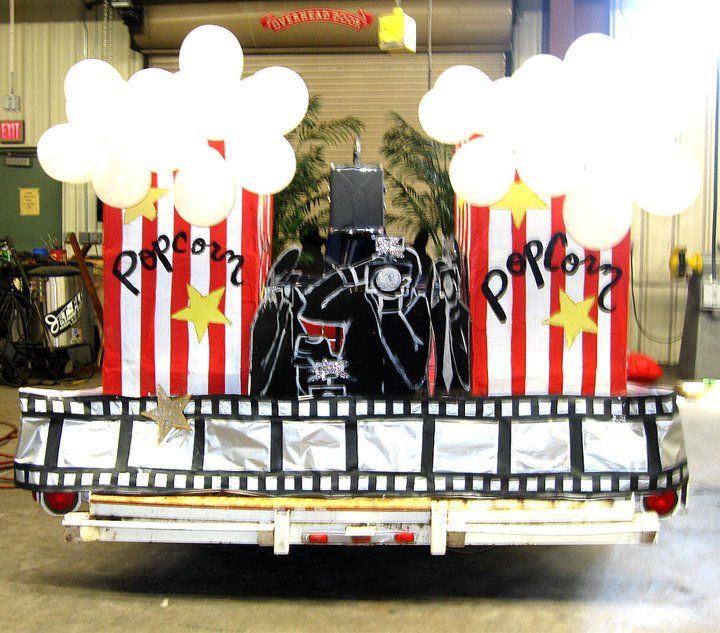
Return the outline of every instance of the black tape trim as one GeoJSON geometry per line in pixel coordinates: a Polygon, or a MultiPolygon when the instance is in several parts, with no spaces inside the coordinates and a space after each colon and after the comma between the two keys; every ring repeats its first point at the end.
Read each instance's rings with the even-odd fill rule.
{"type": "Polygon", "coordinates": [[[650,475],[655,477],[657,486],[657,478],[662,469],[658,437],[657,431],[657,427],[654,416],[646,416],[643,423],[646,437],[647,449],[648,471],[650,475]]]}
{"type": "Polygon", "coordinates": [[[279,472],[283,470],[283,429],[282,420],[278,418],[272,418],[271,423],[270,462],[270,472],[279,472]]]}
{"type": "Polygon", "coordinates": [[[354,471],[358,469],[358,438],[357,421],[354,417],[345,422],[345,439],[346,461],[346,471],[354,471]]]}
{"type": "Polygon", "coordinates": [[[59,447],[62,434],[63,422],[63,414],[50,414],[50,419],[48,427],[48,433],[45,457],[45,466],[49,469],[56,469],[58,461],[59,447]]]}
{"type": "MultiPolygon", "coordinates": [[[[511,475],[511,442],[512,424],[510,418],[502,418],[498,424],[498,444],[497,467],[497,473],[500,477],[507,478],[511,475]]],[[[504,485],[507,487],[507,483],[504,485]]]]}
{"type": "Polygon", "coordinates": [[[205,435],[205,418],[201,417],[194,418],[194,440],[192,462],[192,471],[200,471],[203,469],[204,461],[205,435]]]}
{"type": "Polygon", "coordinates": [[[421,464],[421,472],[429,478],[433,473],[434,450],[435,436],[435,417],[426,414],[423,420],[422,441],[421,464]]]}
{"type": "Polygon", "coordinates": [[[128,465],[129,454],[131,446],[132,434],[133,420],[129,418],[122,418],[120,422],[119,438],[116,463],[118,470],[127,471],[128,465]]]}
{"type": "Polygon", "coordinates": [[[582,418],[576,415],[570,415],[568,422],[569,426],[570,448],[570,455],[571,473],[574,475],[580,475],[584,473],[584,458],[582,428],[582,418]]]}

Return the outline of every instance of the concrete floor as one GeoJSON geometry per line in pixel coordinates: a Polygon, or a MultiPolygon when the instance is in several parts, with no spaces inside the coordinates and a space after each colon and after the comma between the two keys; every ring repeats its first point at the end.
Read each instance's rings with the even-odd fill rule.
{"type": "MultiPolygon", "coordinates": [[[[0,629],[1,633],[171,632],[244,633],[453,631],[535,633],[711,632],[720,630],[720,459],[720,396],[682,404],[692,478],[689,512],[663,522],[660,543],[655,546],[526,547],[497,548],[436,558],[423,548],[295,548],[288,557],[275,557],[266,548],[146,544],[65,544],[59,520],[48,517],[24,490],[0,491],[0,629]]],[[[13,390],[0,387],[0,419],[17,421],[18,411],[13,390]]]]}

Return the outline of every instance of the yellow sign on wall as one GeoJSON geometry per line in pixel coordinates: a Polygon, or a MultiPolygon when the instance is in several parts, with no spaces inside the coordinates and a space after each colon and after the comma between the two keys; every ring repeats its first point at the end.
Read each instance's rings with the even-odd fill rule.
{"type": "Polygon", "coordinates": [[[40,216],[40,188],[19,188],[19,212],[21,216],[40,216]]]}

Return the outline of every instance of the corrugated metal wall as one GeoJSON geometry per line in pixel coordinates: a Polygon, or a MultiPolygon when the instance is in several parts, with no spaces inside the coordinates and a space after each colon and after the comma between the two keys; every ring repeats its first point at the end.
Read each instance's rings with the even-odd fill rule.
{"type": "MultiPolygon", "coordinates": [[[[21,95],[22,111],[18,113],[2,113],[5,118],[23,118],[26,123],[26,146],[34,147],[41,134],[49,127],[65,121],[63,81],[68,69],[76,62],[83,59],[87,47],[87,57],[102,57],[103,33],[101,9],[86,12],[82,2],[62,0],[16,0],[15,19],[15,93],[21,95]]],[[[87,185],[63,185],[63,231],[93,231],[97,229],[94,194],[87,185]]],[[[130,50],[127,29],[120,20],[114,20],[111,28],[112,62],[125,78],[143,66],[142,56],[130,50]]],[[[9,92],[9,59],[7,54],[9,38],[9,16],[7,3],[3,3],[0,13],[0,76],[1,94],[9,92]]],[[[118,115],[113,110],[112,104],[108,104],[108,122],[118,115]]]]}

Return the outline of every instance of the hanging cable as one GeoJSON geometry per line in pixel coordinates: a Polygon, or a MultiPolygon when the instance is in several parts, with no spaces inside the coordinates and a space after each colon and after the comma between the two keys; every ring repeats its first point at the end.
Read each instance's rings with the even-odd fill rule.
{"type": "Polygon", "coordinates": [[[432,87],[432,17],[433,7],[432,0],[428,0],[427,9],[427,70],[428,74],[427,78],[428,82],[428,92],[432,87]]]}
{"type": "Polygon", "coordinates": [[[718,129],[720,125],[720,55],[716,59],[716,71],[715,110],[714,141],[713,191],[712,225],[711,230],[711,280],[714,282],[717,278],[717,243],[718,239],[717,234],[718,196],[718,180],[720,175],[718,162],[719,160],[719,140],[718,129]]]}

